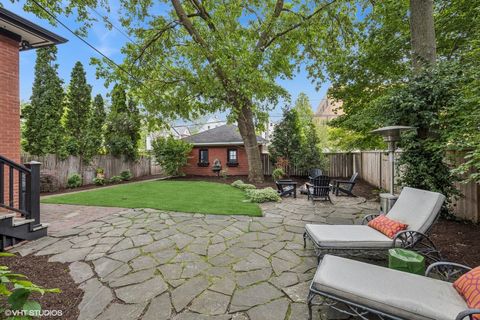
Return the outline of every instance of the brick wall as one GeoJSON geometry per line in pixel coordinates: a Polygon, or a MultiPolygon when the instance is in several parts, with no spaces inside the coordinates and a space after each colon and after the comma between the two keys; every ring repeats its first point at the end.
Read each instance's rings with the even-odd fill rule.
{"type": "MultiPolygon", "coordinates": [[[[20,162],[20,114],[19,91],[19,51],[17,42],[1,35],[0,36],[0,155],[10,159],[16,162],[20,162]]],[[[8,179],[5,179],[5,187],[8,191],[8,179]]],[[[15,191],[17,194],[17,187],[15,191]]]]}
{"type": "Polygon", "coordinates": [[[183,172],[188,175],[214,176],[217,174],[211,170],[215,159],[219,159],[223,169],[228,169],[228,175],[248,175],[248,164],[246,152],[243,146],[216,146],[214,147],[194,147],[190,155],[187,165],[183,168],[183,172]],[[227,150],[232,148],[237,149],[238,166],[232,167],[227,166],[227,150]],[[208,149],[209,166],[207,167],[198,166],[199,158],[199,149],[208,149]]]}

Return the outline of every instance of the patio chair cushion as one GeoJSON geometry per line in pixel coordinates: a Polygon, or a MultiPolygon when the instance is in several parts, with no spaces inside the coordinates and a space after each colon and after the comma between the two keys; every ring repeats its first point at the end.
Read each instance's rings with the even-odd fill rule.
{"type": "Polygon", "coordinates": [[[359,248],[384,248],[386,249],[392,247],[392,239],[378,231],[366,225],[325,225],[307,224],[305,227],[308,234],[312,240],[317,246],[322,247],[347,248],[352,249],[359,248]]]}
{"type": "Polygon", "coordinates": [[[452,320],[462,311],[468,309],[466,303],[453,287],[451,283],[361,262],[330,255],[326,255],[320,263],[312,283],[312,288],[326,294],[405,319],[418,320],[452,320]]]}
{"type": "Polygon", "coordinates": [[[426,233],[434,222],[442,206],[445,199],[445,196],[439,193],[418,189],[408,187],[404,187],[401,192],[397,201],[387,215],[390,219],[404,223],[408,225],[408,230],[412,230],[426,233]]]}
{"type": "MultiPolygon", "coordinates": [[[[480,309],[480,267],[477,267],[466,273],[456,280],[453,285],[460,295],[462,295],[466,302],[468,306],[472,309],[480,309]]],[[[480,319],[480,315],[475,315],[473,319],[480,319]]]]}
{"type": "Polygon", "coordinates": [[[384,234],[390,238],[392,238],[400,231],[407,229],[408,225],[391,219],[383,215],[380,215],[368,223],[368,226],[374,229],[379,231],[384,234]]]}

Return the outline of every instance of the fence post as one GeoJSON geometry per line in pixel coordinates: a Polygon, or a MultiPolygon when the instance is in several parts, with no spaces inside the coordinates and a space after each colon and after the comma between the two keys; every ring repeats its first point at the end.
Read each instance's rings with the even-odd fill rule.
{"type": "Polygon", "coordinates": [[[28,212],[30,216],[25,218],[35,220],[33,227],[40,225],[40,169],[41,163],[36,161],[32,161],[24,165],[31,170],[30,175],[27,175],[26,183],[27,197],[27,202],[26,207],[28,212]]]}

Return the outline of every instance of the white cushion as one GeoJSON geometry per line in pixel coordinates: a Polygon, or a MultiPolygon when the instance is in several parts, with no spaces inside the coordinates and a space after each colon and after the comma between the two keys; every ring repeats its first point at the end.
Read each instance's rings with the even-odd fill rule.
{"type": "Polygon", "coordinates": [[[388,248],[392,247],[393,240],[382,233],[366,225],[325,225],[307,224],[305,227],[307,232],[318,247],[329,247],[348,248],[352,249],[359,248],[388,248]]]}
{"type": "Polygon", "coordinates": [[[406,319],[417,320],[453,320],[462,311],[468,309],[466,303],[453,287],[451,283],[413,274],[390,269],[353,260],[338,257],[327,254],[320,263],[312,283],[314,289],[348,301],[406,319]]]}
{"type": "Polygon", "coordinates": [[[426,233],[434,222],[440,210],[445,199],[445,196],[439,193],[422,190],[408,187],[404,187],[401,192],[398,199],[387,215],[391,219],[404,223],[408,225],[408,230],[412,230],[426,233]]]}

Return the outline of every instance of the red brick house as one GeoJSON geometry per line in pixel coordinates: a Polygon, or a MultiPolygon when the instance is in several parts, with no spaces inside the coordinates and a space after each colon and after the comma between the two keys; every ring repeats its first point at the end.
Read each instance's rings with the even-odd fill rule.
{"type": "Polygon", "coordinates": [[[20,164],[21,147],[19,83],[19,52],[66,42],[67,40],[5,9],[0,8],[0,211],[7,212],[2,218],[2,224],[0,224],[0,249],[13,245],[22,240],[31,240],[46,235],[46,225],[40,224],[39,191],[39,163],[31,163],[24,166],[20,164]]]}
{"type": "MultiPolygon", "coordinates": [[[[248,164],[247,157],[242,138],[237,127],[233,125],[223,125],[218,127],[196,134],[183,138],[183,140],[193,144],[193,148],[189,158],[188,163],[183,169],[183,172],[188,175],[214,176],[218,174],[213,169],[214,161],[219,159],[223,171],[227,169],[228,175],[248,175],[248,164]]],[[[262,147],[267,141],[261,137],[257,136],[258,147],[262,152],[262,147]]]]}

